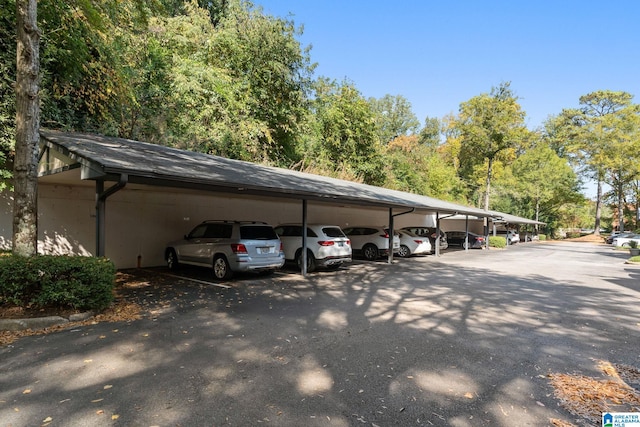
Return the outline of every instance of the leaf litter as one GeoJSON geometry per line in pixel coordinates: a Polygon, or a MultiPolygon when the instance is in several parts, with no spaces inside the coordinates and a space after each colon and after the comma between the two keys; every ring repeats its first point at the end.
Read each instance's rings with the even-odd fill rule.
{"type": "MultiPolygon", "coordinates": [[[[547,375],[554,390],[554,395],[559,401],[561,406],[574,415],[579,417],[582,425],[591,426],[600,426],[603,412],[640,412],[640,369],[630,365],[612,363],[607,361],[598,361],[597,368],[609,378],[595,378],[580,374],[553,374],[547,375]]],[[[551,419],[552,425],[558,427],[574,427],[576,426],[561,420],[551,419]]]]}

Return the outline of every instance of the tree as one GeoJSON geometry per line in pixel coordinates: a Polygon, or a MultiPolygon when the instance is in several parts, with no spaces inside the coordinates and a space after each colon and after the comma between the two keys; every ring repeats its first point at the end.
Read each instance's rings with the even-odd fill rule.
{"type": "Polygon", "coordinates": [[[313,136],[307,149],[307,158],[312,161],[323,163],[335,171],[345,170],[357,179],[372,185],[381,185],[384,181],[382,149],[375,127],[375,115],[371,108],[371,104],[365,100],[353,84],[346,82],[339,83],[322,78],[316,82],[316,95],[312,105],[313,120],[312,127],[313,136]]]}
{"type": "Polygon", "coordinates": [[[16,94],[16,133],[14,171],[13,244],[13,254],[24,256],[34,256],[37,252],[37,240],[38,236],[37,217],[37,186],[40,108],[39,103],[39,48],[40,32],[37,25],[37,0],[16,0],[17,41],[16,94]]]}
{"type": "Polygon", "coordinates": [[[420,143],[434,149],[438,148],[440,144],[443,125],[441,123],[439,119],[435,118],[426,117],[424,125],[419,134],[419,139],[420,143]]]}
{"type": "Polygon", "coordinates": [[[570,203],[582,202],[579,192],[579,181],[566,159],[559,157],[547,144],[541,143],[528,150],[513,162],[513,174],[517,181],[515,185],[520,199],[524,202],[531,201],[535,211],[535,220],[540,221],[541,208],[548,212],[570,203]]]}
{"type": "Polygon", "coordinates": [[[493,166],[498,155],[509,148],[515,148],[525,132],[524,120],[525,115],[510,87],[510,83],[504,83],[499,86],[493,88],[490,94],[479,95],[460,105],[460,110],[456,123],[461,139],[460,161],[463,172],[470,175],[475,167],[481,162],[485,163],[485,171],[484,209],[489,209],[489,203],[493,166]]]}
{"type": "Polygon", "coordinates": [[[410,103],[407,99],[400,95],[393,96],[388,94],[379,99],[370,98],[369,101],[376,116],[376,122],[379,138],[382,144],[387,144],[397,137],[416,133],[419,127],[419,122],[414,114],[410,103]]]}
{"type": "Polygon", "coordinates": [[[633,175],[625,176],[628,172],[637,170],[634,159],[638,125],[638,107],[632,104],[632,95],[626,92],[602,90],[582,96],[579,101],[581,109],[564,109],[559,116],[551,119],[552,123],[547,127],[554,130],[553,137],[583,174],[596,181],[597,186],[594,233],[599,234],[603,199],[603,184],[609,179],[618,195],[619,211],[622,213],[623,183],[632,179],[633,175]]]}

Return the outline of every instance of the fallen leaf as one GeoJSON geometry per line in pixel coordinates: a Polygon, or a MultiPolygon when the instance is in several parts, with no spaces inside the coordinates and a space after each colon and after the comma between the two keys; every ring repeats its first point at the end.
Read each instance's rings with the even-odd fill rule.
{"type": "Polygon", "coordinates": [[[86,359],[85,358],[84,363],[90,363],[94,361],[91,359],[86,359]]]}
{"type": "Polygon", "coordinates": [[[115,414],[114,413],[111,417],[112,420],[117,420],[119,417],[119,415],[115,414]]]}
{"type": "Polygon", "coordinates": [[[105,400],[101,398],[101,399],[92,400],[91,403],[97,403],[102,401],[105,400]]]}
{"type": "Polygon", "coordinates": [[[42,422],[44,423],[48,423],[52,421],[53,419],[50,417],[45,418],[42,422]]]}
{"type": "Polygon", "coordinates": [[[27,394],[31,393],[31,390],[29,389],[25,389],[23,392],[23,394],[27,394]]]}
{"type": "Polygon", "coordinates": [[[474,395],[470,392],[466,392],[468,393],[465,393],[464,397],[465,397],[469,399],[473,399],[474,397],[474,395]]]}
{"type": "Polygon", "coordinates": [[[97,416],[98,415],[100,415],[104,414],[104,410],[100,410],[96,411],[97,416]]]}
{"type": "Polygon", "coordinates": [[[106,390],[107,389],[109,389],[113,387],[112,385],[106,385],[102,388],[106,390]]]}

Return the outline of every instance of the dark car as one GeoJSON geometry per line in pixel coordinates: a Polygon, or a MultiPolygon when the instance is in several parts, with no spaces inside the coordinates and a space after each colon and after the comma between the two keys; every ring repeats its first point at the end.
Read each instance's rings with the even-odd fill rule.
{"type": "Polygon", "coordinates": [[[481,249],[485,246],[486,242],[485,237],[471,232],[466,233],[465,231],[447,231],[447,237],[449,245],[458,245],[464,248],[481,249]],[[465,237],[468,233],[468,244],[465,244],[465,237]]]}

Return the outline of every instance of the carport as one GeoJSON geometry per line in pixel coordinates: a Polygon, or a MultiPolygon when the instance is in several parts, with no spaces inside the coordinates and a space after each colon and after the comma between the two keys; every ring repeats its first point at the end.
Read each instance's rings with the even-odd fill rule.
{"type": "MultiPolygon", "coordinates": [[[[479,217],[495,217],[496,213],[439,200],[434,198],[286,169],[272,167],[195,152],[186,151],[155,144],[90,134],[66,133],[42,129],[41,133],[41,148],[39,160],[39,170],[40,182],[61,185],[85,185],[95,182],[95,256],[105,256],[107,200],[126,187],[142,191],[151,188],[157,188],[238,195],[250,198],[274,198],[300,201],[300,218],[304,229],[307,223],[307,205],[309,201],[336,206],[348,205],[388,210],[388,227],[393,230],[394,218],[410,213],[436,214],[438,219],[443,215],[463,215],[479,217]]],[[[306,248],[305,235],[302,248],[306,248]]]]}

